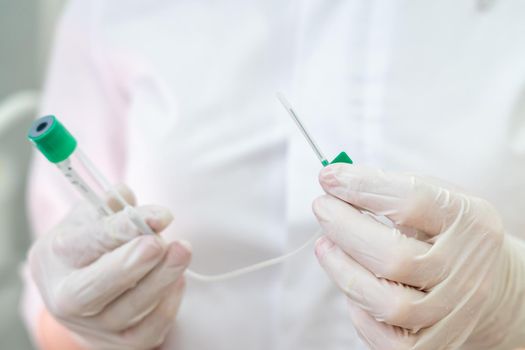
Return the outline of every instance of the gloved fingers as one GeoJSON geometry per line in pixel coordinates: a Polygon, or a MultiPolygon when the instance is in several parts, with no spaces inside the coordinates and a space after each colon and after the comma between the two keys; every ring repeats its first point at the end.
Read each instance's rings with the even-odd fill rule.
{"type": "Polygon", "coordinates": [[[396,225],[395,228],[397,228],[401,234],[405,235],[405,236],[413,238],[417,240],[430,243],[432,241],[433,237],[428,235],[423,231],[409,227],[401,226],[396,225]]]}
{"type": "Polygon", "coordinates": [[[416,177],[421,180],[428,184],[436,187],[440,187],[454,192],[462,193],[467,195],[471,195],[467,189],[443,179],[435,177],[428,175],[417,174],[412,172],[403,172],[403,174],[409,177],[416,177]]]}
{"type": "Polygon", "coordinates": [[[171,329],[179,308],[184,290],[185,282],[184,277],[180,277],[175,283],[167,295],[155,309],[146,317],[136,325],[126,330],[120,332],[120,336],[123,341],[128,344],[132,344],[134,349],[149,349],[154,348],[162,344],[167,334],[171,329]]]}
{"type": "MultiPolygon", "coordinates": [[[[79,225],[82,223],[88,223],[96,220],[100,220],[101,216],[93,204],[87,201],[82,201],[75,205],[71,210],[64,221],[65,224],[79,225]]],[[[136,201],[135,196],[131,189],[126,184],[117,184],[114,188],[123,198],[127,202],[132,206],[136,206],[136,201]]],[[[115,212],[122,210],[122,207],[117,200],[113,190],[105,194],[103,199],[106,204],[115,212]]]]}
{"type": "MultiPolygon", "coordinates": [[[[104,254],[109,252],[143,234],[135,225],[123,210],[110,216],[89,221],[85,221],[87,217],[78,212],[74,215],[69,216],[64,223],[56,228],[52,241],[52,250],[56,254],[68,265],[75,268],[81,268],[87,266],[92,263],[104,254]]],[[[156,232],[160,232],[171,223],[173,217],[168,209],[160,206],[154,206],[150,205],[137,207],[136,209],[150,227],[156,232]]]]}
{"type": "MultiPolygon", "coordinates": [[[[115,191],[125,200],[128,205],[132,206],[136,206],[136,198],[133,192],[127,185],[123,184],[119,184],[114,187],[115,191]]],[[[121,211],[123,208],[121,201],[119,201],[115,194],[111,191],[106,194],[105,201],[112,211],[115,212],[121,211]]]]}
{"type": "Polygon", "coordinates": [[[440,282],[447,274],[439,263],[437,254],[426,256],[431,248],[430,244],[401,234],[399,230],[387,226],[360,212],[340,199],[328,195],[324,195],[316,199],[313,206],[314,212],[326,235],[342,249],[355,260],[377,276],[419,288],[429,288],[440,282]]]}
{"type": "MultiPolygon", "coordinates": [[[[143,234],[144,234],[133,222],[125,211],[104,218],[104,229],[98,237],[101,243],[108,252],[123,244],[143,234]]],[[[172,221],[173,217],[170,211],[165,207],[154,205],[148,205],[144,206],[140,206],[135,209],[138,213],[145,221],[148,226],[155,232],[158,233],[165,229],[172,221]]]]}
{"type": "Polygon", "coordinates": [[[423,231],[431,235],[436,235],[442,232],[453,223],[460,214],[466,212],[466,197],[448,189],[430,184],[418,177],[404,174],[384,172],[379,170],[365,167],[345,164],[333,164],[323,169],[320,174],[320,183],[326,192],[343,200],[353,205],[370,211],[378,215],[383,215],[391,219],[396,225],[409,226],[423,231]]]}
{"type": "Polygon", "coordinates": [[[354,303],[367,312],[375,319],[390,325],[397,326],[417,332],[419,329],[429,327],[436,323],[448,312],[442,308],[434,308],[425,302],[426,293],[413,288],[377,277],[345,253],[327,237],[323,235],[316,244],[316,254],[321,265],[336,284],[354,303]]]}
{"type": "Polygon", "coordinates": [[[99,259],[84,268],[75,270],[68,274],[54,290],[54,297],[55,305],[47,305],[56,317],[66,319],[74,317],[86,317],[100,313],[104,307],[128,290],[132,288],[163,259],[165,251],[165,245],[159,237],[150,235],[138,237],[111,252],[105,254],[99,259]]]}
{"type": "Polygon", "coordinates": [[[380,322],[376,320],[366,312],[349,300],[348,304],[352,321],[357,333],[363,342],[372,350],[382,350],[386,349],[393,350],[405,350],[412,349],[414,345],[417,341],[418,335],[412,333],[405,329],[380,322]]]}
{"type": "Polygon", "coordinates": [[[139,282],[136,287],[127,291],[113,302],[105,307],[100,314],[90,317],[87,321],[101,328],[116,331],[121,331],[131,327],[138,323],[154,310],[162,299],[168,292],[172,292],[174,283],[181,278],[185,269],[189,264],[191,256],[191,247],[185,242],[176,242],[169,243],[166,253],[162,262],[158,265],[139,282]]]}

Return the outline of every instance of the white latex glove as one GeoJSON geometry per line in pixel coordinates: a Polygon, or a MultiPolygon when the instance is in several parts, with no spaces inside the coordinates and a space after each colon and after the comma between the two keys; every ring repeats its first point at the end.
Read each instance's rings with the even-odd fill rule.
{"type": "Polygon", "coordinates": [[[353,322],[361,338],[371,349],[512,349],[525,343],[525,246],[523,242],[506,234],[497,211],[485,200],[437,184],[433,181],[414,176],[385,172],[353,165],[336,164],[323,169],[319,180],[328,194],[315,200],[314,211],[325,232],[316,245],[316,253],[322,266],[348,298],[353,322]],[[389,218],[396,227],[383,224],[362,210],[389,218]]]}
{"type": "MultiPolygon", "coordinates": [[[[32,274],[49,312],[61,323],[76,335],[80,344],[89,349],[152,349],[162,343],[172,324],[180,303],[184,287],[183,271],[189,263],[191,253],[189,247],[180,242],[165,243],[160,236],[141,235],[135,226],[122,211],[108,217],[100,218],[90,204],[84,203],[72,211],[59,225],[36,241],[30,252],[29,263],[32,274]]],[[[168,209],[156,206],[143,206],[136,209],[155,232],[160,232],[173,220],[168,209]]],[[[129,191],[119,191],[128,199],[132,196],[129,191]]],[[[116,203],[109,203],[115,210],[116,203]]]]}

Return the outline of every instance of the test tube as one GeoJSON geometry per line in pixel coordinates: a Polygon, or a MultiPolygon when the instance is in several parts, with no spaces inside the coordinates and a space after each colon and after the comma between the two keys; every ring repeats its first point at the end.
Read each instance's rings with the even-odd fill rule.
{"type": "Polygon", "coordinates": [[[146,224],[144,220],[134,208],[121,196],[98,170],[87,156],[79,148],[76,140],[71,134],[60,122],[55,116],[49,115],[38,119],[33,123],[29,131],[28,136],[29,140],[33,142],[37,148],[50,162],[55,164],[62,173],[83,197],[93,205],[101,216],[107,216],[114,213],[103,198],[109,194],[112,196],[122,205],[123,209],[135,225],[145,234],[154,234],[151,228],[146,224]]]}

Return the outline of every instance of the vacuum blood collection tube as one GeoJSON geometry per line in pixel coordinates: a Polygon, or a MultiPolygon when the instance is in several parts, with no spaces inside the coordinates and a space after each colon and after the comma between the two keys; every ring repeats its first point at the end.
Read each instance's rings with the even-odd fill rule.
{"type": "Polygon", "coordinates": [[[108,194],[115,198],[122,206],[127,214],[133,222],[143,233],[155,234],[140,216],[136,210],[126,202],[124,198],[119,194],[96,168],[83,152],[79,149],[76,140],[69,132],[58,120],[55,116],[50,115],[40,118],[34,122],[29,131],[28,137],[35,145],[38,149],[50,162],[54,163],[63,174],[85,199],[89,201],[98,211],[101,216],[106,216],[114,213],[106,203],[104,199],[108,194]]]}

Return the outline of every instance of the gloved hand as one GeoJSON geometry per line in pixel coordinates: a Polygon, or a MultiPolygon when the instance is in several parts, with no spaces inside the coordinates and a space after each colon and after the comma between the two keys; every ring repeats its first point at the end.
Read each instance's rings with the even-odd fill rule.
{"type": "Polygon", "coordinates": [[[371,349],[379,349],[512,349],[525,343],[525,246],[523,242],[506,234],[499,213],[486,201],[421,177],[385,172],[353,165],[337,164],[324,168],[320,175],[321,185],[328,194],[315,200],[314,211],[326,234],[316,243],[316,254],[322,266],[349,299],[350,313],[358,334],[371,349]],[[391,220],[392,226],[387,223],[382,216],[391,220]]]}
{"type": "MultiPolygon", "coordinates": [[[[189,263],[191,254],[190,248],[183,242],[165,243],[160,236],[142,235],[122,211],[101,219],[87,202],[72,211],[59,225],[36,241],[29,254],[29,263],[32,274],[49,312],[61,323],[74,333],[81,344],[88,349],[152,349],[162,343],[171,326],[178,309],[184,289],[183,272],[189,263]]],[[[157,206],[141,206],[136,209],[155,232],[160,232],[173,220],[168,209],[157,206]]],[[[133,197],[129,190],[121,190],[122,195],[131,203],[133,197]]],[[[113,210],[117,210],[115,201],[108,201],[113,210]]]]}

